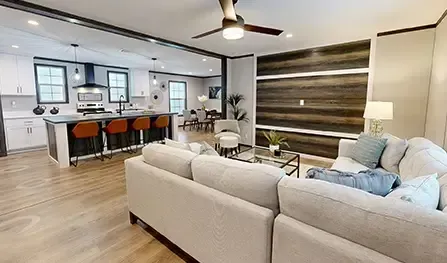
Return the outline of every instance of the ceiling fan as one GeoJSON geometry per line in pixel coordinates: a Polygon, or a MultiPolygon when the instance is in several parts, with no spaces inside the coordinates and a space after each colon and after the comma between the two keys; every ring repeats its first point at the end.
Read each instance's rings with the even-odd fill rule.
{"type": "Polygon", "coordinates": [[[222,9],[224,14],[224,17],[222,21],[222,27],[217,29],[212,30],[193,37],[193,39],[198,39],[218,32],[223,31],[223,38],[230,40],[234,40],[242,38],[244,35],[244,31],[254,32],[269,35],[278,36],[284,31],[276,29],[258,26],[249,24],[245,24],[245,22],[242,16],[236,14],[234,5],[239,1],[237,0],[219,0],[222,9]]]}

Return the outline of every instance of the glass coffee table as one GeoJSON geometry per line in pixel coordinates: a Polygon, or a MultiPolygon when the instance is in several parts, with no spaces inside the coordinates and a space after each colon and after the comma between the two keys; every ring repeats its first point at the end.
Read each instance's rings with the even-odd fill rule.
{"type": "Polygon", "coordinates": [[[296,173],[297,177],[299,177],[299,173],[300,157],[299,153],[297,153],[286,151],[282,151],[280,157],[276,157],[270,152],[268,148],[258,146],[254,146],[254,147],[244,150],[229,157],[231,159],[252,163],[260,163],[269,165],[284,169],[286,172],[286,174],[290,176],[296,173]]]}

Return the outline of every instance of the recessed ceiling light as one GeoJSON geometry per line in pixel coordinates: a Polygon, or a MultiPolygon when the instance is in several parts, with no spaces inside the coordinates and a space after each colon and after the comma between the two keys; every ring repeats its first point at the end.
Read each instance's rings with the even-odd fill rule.
{"type": "Polygon", "coordinates": [[[157,41],[153,39],[149,39],[150,42],[155,43],[157,41]]]}
{"type": "Polygon", "coordinates": [[[188,74],[192,74],[192,72],[188,72],[188,74]]]}
{"type": "Polygon", "coordinates": [[[290,38],[293,37],[293,34],[288,34],[287,33],[286,38],[290,38]]]}
{"type": "Polygon", "coordinates": [[[166,67],[162,66],[160,67],[163,69],[166,67]]]}
{"type": "Polygon", "coordinates": [[[208,60],[205,58],[203,58],[202,61],[206,62],[208,60]]]}
{"type": "Polygon", "coordinates": [[[209,69],[210,72],[214,71],[212,70],[214,69],[209,69]]]}
{"type": "Polygon", "coordinates": [[[10,47],[18,49],[20,47],[17,45],[13,45],[10,47]]]}
{"type": "Polygon", "coordinates": [[[37,21],[33,20],[29,20],[28,23],[35,26],[39,25],[39,23],[37,21]]]}
{"type": "Polygon", "coordinates": [[[69,20],[68,18],[69,22],[74,23],[78,23],[79,21],[78,20],[73,18],[69,18],[69,20]]]}

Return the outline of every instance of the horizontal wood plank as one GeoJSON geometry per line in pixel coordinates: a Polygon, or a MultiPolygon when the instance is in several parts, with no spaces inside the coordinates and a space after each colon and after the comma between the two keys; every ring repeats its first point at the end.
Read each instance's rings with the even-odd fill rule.
{"type": "Polygon", "coordinates": [[[308,129],[352,133],[359,133],[364,130],[364,122],[363,115],[366,102],[368,77],[367,73],[353,74],[280,79],[260,80],[257,81],[257,101],[256,120],[257,124],[302,129],[308,129]],[[301,101],[305,105],[300,105],[301,101]]]}
{"type": "Polygon", "coordinates": [[[365,41],[352,42],[329,46],[313,48],[289,52],[258,57],[257,60],[257,75],[260,76],[281,74],[298,73],[348,69],[368,68],[371,42],[370,40],[363,40],[365,41]]]}
{"type": "MultiPolygon", "coordinates": [[[[335,159],[338,154],[338,148],[339,142],[341,138],[336,137],[316,135],[300,133],[286,132],[276,132],[279,134],[287,138],[287,141],[290,146],[290,150],[286,147],[281,147],[285,150],[288,150],[300,153],[324,157],[331,158],[335,159]]],[[[268,146],[269,144],[267,140],[263,134],[263,131],[268,132],[270,130],[261,129],[257,128],[256,131],[256,145],[263,146],[268,146]]]]}

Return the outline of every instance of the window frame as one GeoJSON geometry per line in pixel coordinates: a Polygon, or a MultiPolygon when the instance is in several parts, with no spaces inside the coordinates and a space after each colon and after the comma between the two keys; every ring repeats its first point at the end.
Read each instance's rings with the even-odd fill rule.
{"type": "Polygon", "coordinates": [[[126,99],[127,100],[123,100],[120,102],[128,103],[130,102],[129,91],[129,73],[124,71],[119,71],[107,70],[107,77],[108,95],[108,99],[109,103],[119,103],[119,99],[118,101],[112,101],[111,98],[111,88],[118,88],[116,87],[110,87],[110,80],[109,75],[110,73],[117,74],[124,74],[126,77],[126,82],[127,84],[125,89],[126,99]]]}
{"type": "Polygon", "coordinates": [[[40,104],[69,104],[69,90],[68,85],[67,68],[66,66],[50,64],[36,63],[34,63],[35,83],[36,95],[37,103],[40,104]],[[45,67],[62,68],[64,72],[63,76],[64,82],[64,89],[63,89],[65,93],[65,101],[55,101],[53,102],[41,101],[40,89],[39,84],[37,67],[45,67]]]}
{"type": "MultiPolygon", "coordinates": [[[[168,91],[169,107],[169,111],[172,112],[171,107],[171,95],[170,97],[171,91],[170,93],[171,88],[170,84],[173,83],[181,83],[185,84],[185,97],[184,99],[185,109],[188,109],[187,101],[188,93],[188,86],[187,81],[181,81],[173,80],[169,80],[168,83],[168,91]]],[[[178,113],[179,115],[177,116],[183,116],[183,114],[182,113],[178,113]]]]}

